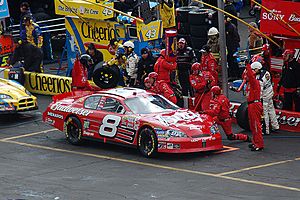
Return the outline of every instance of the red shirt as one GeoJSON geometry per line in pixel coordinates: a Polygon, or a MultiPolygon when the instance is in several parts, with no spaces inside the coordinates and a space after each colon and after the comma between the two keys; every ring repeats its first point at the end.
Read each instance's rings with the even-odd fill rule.
{"type": "Polygon", "coordinates": [[[210,104],[209,107],[210,109],[205,111],[205,113],[206,113],[212,116],[212,117],[216,117],[220,120],[222,120],[230,118],[230,113],[229,111],[230,107],[230,103],[228,99],[225,95],[222,94],[217,96],[214,99],[210,100],[210,104]]]}
{"type": "Polygon", "coordinates": [[[74,65],[72,71],[72,90],[94,90],[94,88],[89,84],[87,76],[88,73],[86,68],[84,67],[83,66],[77,58],[74,63],[74,65]]]}
{"type": "Polygon", "coordinates": [[[214,77],[213,77],[209,71],[203,71],[202,73],[195,75],[196,74],[191,74],[189,78],[190,80],[191,86],[195,89],[197,93],[202,93],[204,91],[205,87],[209,81],[211,86],[212,86],[216,85],[214,77]]]}
{"type": "Polygon", "coordinates": [[[155,86],[154,84],[150,90],[158,94],[162,95],[166,98],[174,103],[174,98],[176,99],[174,92],[171,88],[168,83],[167,83],[163,80],[159,81],[156,81],[155,86]]]}

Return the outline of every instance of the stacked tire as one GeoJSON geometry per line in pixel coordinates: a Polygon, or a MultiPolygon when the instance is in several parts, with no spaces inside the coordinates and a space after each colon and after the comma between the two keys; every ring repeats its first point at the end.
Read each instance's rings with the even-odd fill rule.
{"type": "Polygon", "coordinates": [[[176,13],[177,25],[178,38],[183,38],[187,41],[188,45],[192,45],[191,42],[190,31],[189,16],[189,12],[192,11],[196,11],[200,9],[199,7],[193,6],[187,6],[185,7],[180,7],[176,9],[176,13]]]}
{"type": "Polygon", "coordinates": [[[202,48],[202,46],[206,44],[208,39],[207,37],[207,33],[209,29],[217,24],[217,13],[214,11],[210,9],[200,9],[196,11],[190,11],[189,14],[190,33],[191,37],[191,43],[193,48],[198,50],[202,48]]]}

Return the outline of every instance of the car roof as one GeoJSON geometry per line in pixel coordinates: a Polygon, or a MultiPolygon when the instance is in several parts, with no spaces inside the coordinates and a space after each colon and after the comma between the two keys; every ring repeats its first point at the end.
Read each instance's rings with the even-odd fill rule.
{"type": "Polygon", "coordinates": [[[106,90],[99,92],[101,94],[105,94],[112,95],[117,97],[121,97],[125,99],[131,97],[133,97],[148,94],[152,94],[142,89],[129,87],[125,87],[121,88],[121,87],[119,88],[114,88],[106,90]]]}

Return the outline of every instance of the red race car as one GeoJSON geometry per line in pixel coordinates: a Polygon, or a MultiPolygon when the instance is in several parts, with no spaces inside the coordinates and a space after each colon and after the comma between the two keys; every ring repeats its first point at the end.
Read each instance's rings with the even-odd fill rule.
{"type": "Polygon", "coordinates": [[[205,114],[200,114],[187,109],[181,109],[171,102],[159,95],[134,88],[115,88],[96,92],[86,91],[78,91],[66,93],[53,97],[53,101],[43,114],[43,121],[65,132],[67,140],[72,144],[76,145],[81,143],[83,139],[95,139],[105,142],[117,143],[137,147],[142,154],[147,157],[152,157],[156,152],[175,153],[184,153],[205,151],[218,150],[223,148],[221,136],[217,126],[211,117],[205,114]]]}

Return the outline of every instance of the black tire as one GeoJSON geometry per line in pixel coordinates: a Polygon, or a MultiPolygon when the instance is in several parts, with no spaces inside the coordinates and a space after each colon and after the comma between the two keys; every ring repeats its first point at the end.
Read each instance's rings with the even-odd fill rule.
{"type": "Polygon", "coordinates": [[[95,84],[99,87],[104,89],[113,88],[117,86],[120,79],[120,72],[118,66],[114,65],[112,66],[106,66],[98,67],[96,66],[92,77],[95,84]]]}
{"type": "Polygon", "coordinates": [[[203,45],[207,44],[207,40],[209,39],[205,38],[191,37],[192,48],[195,49],[202,49],[203,45]]]}
{"type": "Polygon", "coordinates": [[[83,131],[81,122],[80,121],[77,117],[73,116],[71,116],[66,120],[65,125],[65,130],[66,138],[68,142],[74,145],[78,145],[82,143],[82,131],[83,131]]]}
{"type": "Polygon", "coordinates": [[[209,20],[208,16],[209,14],[213,14],[216,12],[210,9],[200,9],[196,11],[193,11],[195,10],[189,12],[188,18],[190,25],[202,25],[209,24],[209,20]]]}
{"type": "Polygon", "coordinates": [[[187,23],[189,19],[189,12],[193,10],[199,10],[199,7],[193,6],[187,6],[185,7],[180,7],[176,9],[176,17],[178,22],[180,22],[187,23]]]}
{"type": "Polygon", "coordinates": [[[177,30],[178,28],[178,34],[189,35],[190,33],[190,27],[189,23],[179,22],[178,25],[177,30]]]}
{"type": "Polygon", "coordinates": [[[156,135],[152,129],[148,128],[143,128],[140,132],[138,138],[138,148],[141,154],[146,157],[151,157],[155,156],[157,152],[157,148],[158,144],[156,135]]]}
{"type": "Polygon", "coordinates": [[[206,38],[207,37],[208,29],[209,31],[209,26],[207,25],[201,25],[195,26],[197,25],[191,25],[190,28],[190,33],[192,37],[206,38]]]}
{"type": "Polygon", "coordinates": [[[247,102],[245,102],[241,104],[238,109],[236,114],[236,118],[238,125],[242,128],[246,130],[250,130],[248,114],[248,106],[247,102]]]}

